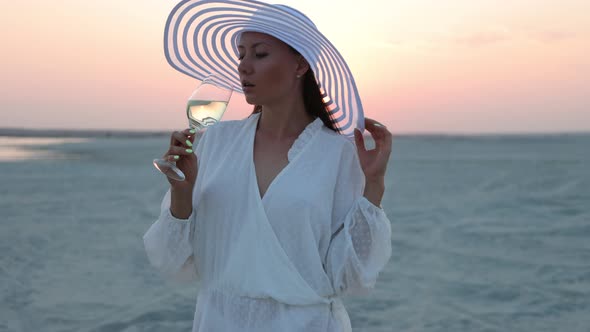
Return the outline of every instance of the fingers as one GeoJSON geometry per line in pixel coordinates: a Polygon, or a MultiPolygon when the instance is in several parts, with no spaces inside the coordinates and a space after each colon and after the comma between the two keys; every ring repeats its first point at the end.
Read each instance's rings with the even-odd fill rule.
{"type": "Polygon", "coordinates": [[[165,159],[170,162],[175,162],[179,160],[180,158],[180,156],[178,155],[167,155],[163,157],[165,158],[165,159]]]}
{"type": "Polygon", "coordinates": [[[377,121],[373,119],[369,118],[365,118],[365,127],[384,127],[386,126],[377,121]]]}
{"type": "Polygon", "coordinates": [[[391,150],[392,139],[392,135],[389,131],[386,126],[373,119],[365,118],[365,127],[369,132],[373,138],[375,142],[375,147],[380,150],[384,150],[389,151],[391,150]]]}
{"type": "Polygon", "coordinates": [[[164,156],[164,158],[169,160],[172,161],[177,160],[181,157],[184,156],[189,156],[193,154],[194,154],[193,149],[191,148],[187,148],[183,146],[171,146],[164,156]],[[179,158],[174,158],[176,157],[174,156],[178,156],[179,158]]]}
{"type": "Polygon", "coordinates": [[[168,154],[177,155],[181,155],[179,156],[185,155],[189,155],[193,154],[193,150],[192,148],[188,148],[181,146],[171,146],[169,150],[168,149],[168,154]]]}
{"type": "Polygon", "coordinates": [[[173,146],[183,146],[192,147],[192,146],[194,142],[196,132],[192,129],[186,129],[182,131],[174,131],[171,136],[170,145],[173,146]]]}
{"type": "Polygon", "coordinates": [[[195,130],[190,129],[186,129],[182,131],[174,131],[171,135],[170,146],[167,152],[165,153],[163,158],[169,161],[175,161],[179,160],[181,156],[188,156],[193,154],[193,145],[196,133],[195,130]]]}
{"type": "Polygon", "coordinates": [[[358,153],[360,154],[367,151],[366,150],[364,141],[364,137],[362,135],[362,134],[359,129],[355,128],[354,131],[355,144],[357,148],[358,153]]]}

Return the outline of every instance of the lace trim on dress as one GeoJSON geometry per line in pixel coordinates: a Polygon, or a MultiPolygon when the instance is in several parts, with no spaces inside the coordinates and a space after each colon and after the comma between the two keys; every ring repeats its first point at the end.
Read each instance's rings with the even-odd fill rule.
{"type": "Polygon", "coordinates": [[[307,125],[301,134],[297,138],[292,145],[288,153],[288,161],[291,162],[303,149],[315,134],[319,130],[322,128],[323,124],[322,120],[318,116],[314,121],[307,125]]]}

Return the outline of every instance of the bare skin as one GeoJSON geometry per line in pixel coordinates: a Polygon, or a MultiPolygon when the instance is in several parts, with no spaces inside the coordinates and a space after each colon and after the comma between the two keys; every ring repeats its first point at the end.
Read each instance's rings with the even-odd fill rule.
{"type": "Polygon", "coordinates": [[[274,179],[288,163],[287,154],[294,140],[269,141],[267,138],[266,141],[258,131],[255,138],[254,153],[254,160],[258,186],[261,198],[264,196],[268,188],[274,179]]]}
{"type": "Polygon", "coordinates": [[[286,44],[266,34],[249,32],[242,35],[239,42],[240,63],[238,70],[241,80],[250,82],[256,86],[245,92],[245,97],[249,104],[262,105],[262,110],[254,140],[254,161],[260,195],[263,197],[273,180],[288,163],[287,154],[294,141],[309,123],[315,120],[306,113],[301,96],[302,92],[302,81],[300,77],[310,68],[307,62],[300,56],[292,52],[286,44]]]}
{"type": "MultiPolygon", "coordinates": [[[[254,32],[246,32],[241,35],[238,45],[240,60],[238,71],[241,81],[247,81],[254,86],[244,89],[245,100],[250,104],[263,106],[255,136],[253,156],[260,195],[263,197],[274,179],[288,163],[287,154],[293,143],[305,128],[314,119],[306,113],[303,102],[302,93],[303,85],[302,78],[306,71],[311,69],[303,57],[291,51],[287,45],[272,36],[254,32]]],[[[375,205],[379,206],[384,192],[384,181],[386,168],[391,149],[391,133],[376,121],[371,119],[366,119],[365,126],[376,142],[376,149],[366,151],[362,134],[355,132],[357,150],[366,181],[364,196],[375,205]]],[[[173,216],[182,219],[188,218],[192,211],[192,193],[197,173],[197,155],[185,151],[190,147],[186,140],[194,142],[194,135],[187,130],[172,133],[170,148],[163,157],[173,160],[174,156],[178,155],[177,165],[187,176],[185,181],[169,180],[171,187],[171,212],[173,216]]]]}
{"type": "Polygon", "coordinates": [[[198,166],[196,154],[192,151],[195,138],[195,134],[188,129],[181,131],[176,131],[172,133],[168,151],[164,154],[163,158],[176,162],[177,167],[182,170],[186,177],[184,181],[178,181],[167,178],[170,184],[171,196],[171,204],[170,211],[173,216],[180,219],[187,219],[190,215],[192,211],[192,194],[198,171],[198,166]],[[187,144],[187,139],[191,143],[187,144]],[[176,155],[179,158],[175,159],[176,155]]]}

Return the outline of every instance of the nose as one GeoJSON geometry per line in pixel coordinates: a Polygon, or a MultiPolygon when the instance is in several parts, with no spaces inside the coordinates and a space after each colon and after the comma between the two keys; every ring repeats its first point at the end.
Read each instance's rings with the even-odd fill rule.
{"type": "Polygon", "coordinates": [[[243,59],[239,61],[238,68],[238,70],[239,74],[246,75],[251,73],[253,69],[251,64],[247,57],[244,57],[243,59]]]}

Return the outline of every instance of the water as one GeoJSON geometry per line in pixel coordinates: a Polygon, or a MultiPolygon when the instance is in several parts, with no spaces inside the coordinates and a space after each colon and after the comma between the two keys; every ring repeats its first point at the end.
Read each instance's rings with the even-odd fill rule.
{"type": "Polygon", "coordinates": [[[51,149],[43,149],[42,146],[49,146],[64,143],[84,142],[86,140],[82,138],[63,138],[41,137],[10,137],[0,136],[0,161],[32,160],[37,159],[57,159],[63,157],[67,158],[67,156],[62,155],[58,152],[51,149]]]}
{"type": "MultiPolygon", "coordinates": [[[[590,331],[590,325],[590,135],[564,136],[396,137],[387,178],[387,192],[382,203],[392,221],[393,258],[381,275],[374,292],[368,297],[347,297],[345,301],[355,331],[590,331]]],[[[4,158],[0,163],[0,298],[0,331],[191,331],[197,286],[181,286],[164,281],[147,262],[143,249],[142,235],[156,217],[167,182],[151,165],[151,160],[165,151],[168,137],[94,138],[78,142],[60,141],[49,144],[3,144],[34,158],[4,158]]]]}

